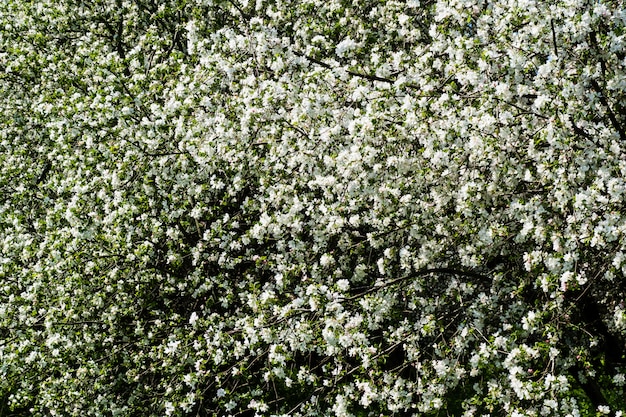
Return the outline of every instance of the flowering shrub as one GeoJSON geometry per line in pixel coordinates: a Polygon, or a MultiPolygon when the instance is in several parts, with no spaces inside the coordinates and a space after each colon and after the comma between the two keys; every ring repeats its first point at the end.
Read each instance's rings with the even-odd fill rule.
{"type": "Polygon", "coordinates": [[[299,416],[459,415],[562,416],[623,415],[626,367],[626,9],[622,1],[531,1],[433,0],[391,1],[105,0],[89,2],[75,0],[3,1],[0,5],[0,192],[0,416],[294,415],[299,416]]]}

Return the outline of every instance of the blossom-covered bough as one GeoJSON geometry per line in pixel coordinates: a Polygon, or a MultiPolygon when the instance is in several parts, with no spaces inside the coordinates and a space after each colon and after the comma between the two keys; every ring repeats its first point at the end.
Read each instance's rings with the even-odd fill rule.
{"type": "Polygon", "coordinates": [[[54,0],[4,0],[0,12],[0,416],[323,415],[623,415],[626,385],[626,14],[623,1],[440,1],[54,0]]]}

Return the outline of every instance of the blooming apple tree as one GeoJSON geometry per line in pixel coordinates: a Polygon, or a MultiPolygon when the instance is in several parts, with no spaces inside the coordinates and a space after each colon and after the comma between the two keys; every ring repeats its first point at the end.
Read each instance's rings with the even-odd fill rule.
{"type": "Polygon", "coordinates": [[[297,416],[463,415],[568,416],[622,415],[626,407],[626,6],[620,0],[409,0],[255,0],[3,0],[0,9],[0,416],[292,415],[297,416]]]}

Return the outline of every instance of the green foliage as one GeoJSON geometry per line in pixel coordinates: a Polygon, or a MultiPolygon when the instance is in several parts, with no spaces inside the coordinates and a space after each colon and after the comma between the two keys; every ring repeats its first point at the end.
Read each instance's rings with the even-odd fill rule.
{"type": "Polygon", "coordinates": [[[624,214],[626,139],[625,17],[622,2],[344,1],[240,1],[173,0],[31,1],[6,0],[0,4],[0,327],[0,416],[271,415],[317,416],[444,415],[576,416],[622,415],[625,410],[626,338],[626,218],[624,214]]]}

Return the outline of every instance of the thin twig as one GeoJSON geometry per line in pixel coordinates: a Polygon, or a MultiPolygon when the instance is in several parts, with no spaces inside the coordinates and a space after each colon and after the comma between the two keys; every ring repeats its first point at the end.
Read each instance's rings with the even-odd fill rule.
{"type": "Polygon", "coordinates": [[[551,19],[550,22],[552,34],[553,45],[555,56],[556,57],[558,57],[558,53],[556,35],[555,28],[553,19],[551,19]]]}

